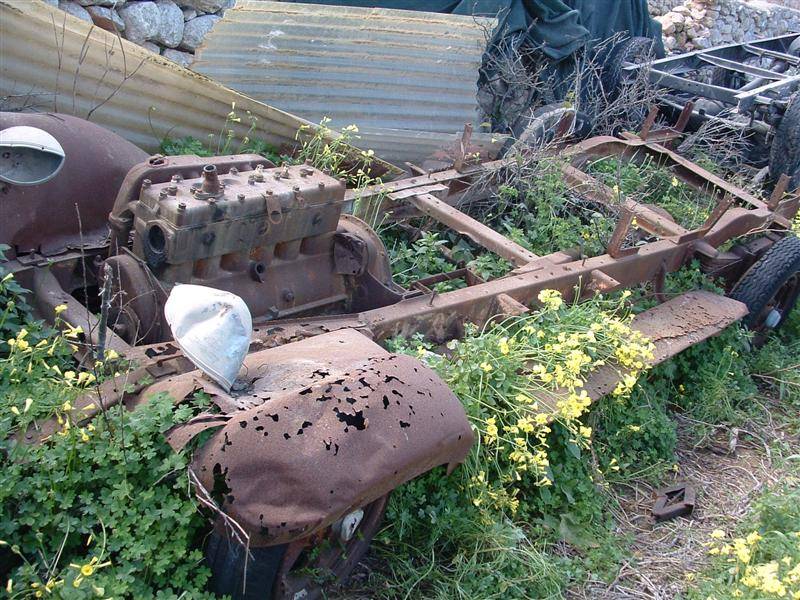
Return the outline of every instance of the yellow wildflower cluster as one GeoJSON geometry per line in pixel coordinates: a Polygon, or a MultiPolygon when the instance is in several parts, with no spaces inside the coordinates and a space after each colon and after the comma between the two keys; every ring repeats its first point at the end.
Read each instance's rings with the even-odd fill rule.
{"type": "MultiPolygon", "coordinates": [[[[583,385],[593,372],[604,365],[619,368],[621,381],[614,393],[618,396],[627,396],[635,385],[639,375],[649,367],[654,355],[654,345],[639,332],[630,327],[628,318],[617,316],[628,296],[623,295],[622,301],[597,299],[586,303],[568,305],[557,290],[543,290],[537,295],[542,308],[526,315],[506,320],[474,340],[449,345],[456,365],[474,365],[478,381],[460,394],[475,399],[483,414],[473,420],[483,442],[468,485],[474,504],[484,510],[510,510],[530,486],[547,486],[553,483],[550,467],[548,440],[553,420],[566,427],[577,445],[586,447],[591,443],[592,429],[581,422],[593,401],[583,385]]],[[[455,370],[451,382],[456,388],[463,383],[464,371],[455,370]]],[[[610,468],[617,471],[620,467],[614,462],[610,468]]]]}
{"type": "MultiPolygon", "coordinates": [[[[753,593],[760,598],[787,598],[793,600],[800,600],[800,559],[788,555],[778,559],[759,563],[753,560],[758,548],[763,539],[762,535],[755,530],[744,537],[736,537],[726,542],[726,533],[721,530],[716,530],[711,533],[712,542],[708,543],[708,554],[723,557],[731,564],[730,572],[735,578],[736,588],[731,592],[733,597],[753,597],[753,593]]],[[[795,535],[800,538],[800,531],[795,535]]]]}

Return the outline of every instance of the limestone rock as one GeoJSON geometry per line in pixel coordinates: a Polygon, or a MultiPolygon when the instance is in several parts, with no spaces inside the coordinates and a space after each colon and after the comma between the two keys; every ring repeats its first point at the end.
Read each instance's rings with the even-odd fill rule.
{"type": "Polygon", "coordinates": [[[185,23],[183,38],[180,45],[181,49],[194,52],[201,43],[205,36],[221,18],[213,15],[204,15],[195,18],[185,23]]]}
{"type": "Polygon", "coordinates": [[[125,23],[114,9],[101,6],[87,6],[85,10],[90,14],[94,24],[101,28],[113,33],[125,31],[125,23]]]}
{"type": "Polygon", "coordinates": [[[194,9],[199,13],[215,13],[223,9],[229,8],[234,4],[234,0],[180,0],[181,6],[194,9]]]}
{"type": "Polygon", "coordinates": [[[179,64],[184,67],[189,67],[194,60],[194,56],[190,53],[168,48],[169,49],[164,50],[163,56],[179,64]]]}
{"type": "Polygon", "coordinates": [[[198,14],[196,10],[192,8],[182,8],[182,10],[184,21],[188,21],[198,16],[198,14]]]}
{"type": "Polygon", "coordinates": [[[140,46],[156,54],[160,54],[161,49],[157,44],[147,41],[149,42],[144,42],[140,44],[140,46]]]}
{"type": "Polygon", "coordinates": [[[80,4],[84,6],[98,6],[110,8],[114,8],[118,9],[125,5],[127,0],[75,0],[80,4]]]}
{"type": "Polygon", "coordinates": [[[160,11],[155,2],[146,1],[130,3],[118,11],[125,25],[125,37],[134,43],[141,44],[146,41],[154,39],[159,33],[160,29],[160,11]]]}
{"type": "Polygon", "coordinates": [[[178,46],[183,38],[184,30],[184,22],[183,13],[179,7],[171,0],[158,0],[156,4],[160,13],[160,25],[159,30],[153,41],[169,48],[174,48],[178,46]]]}
{"type": "Polygon", "coordinates": [[[71,15],[90,23],[93,23],[91,15],[87,11],[87,10],[73,1],[63,0],[58,2],[58,8],[71,15]]]}

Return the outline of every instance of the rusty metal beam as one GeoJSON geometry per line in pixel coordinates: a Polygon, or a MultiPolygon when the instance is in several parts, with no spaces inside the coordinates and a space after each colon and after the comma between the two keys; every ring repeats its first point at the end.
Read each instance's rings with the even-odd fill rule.
{"type": "Polygon", "coordinates": [[[516,266],[522,266],[540,257],[487,226],[428,193],[421,193],[404,199],[423,213],[432,217],[444,225],[468,237],[488,250],[510,261],[516,266]]]}

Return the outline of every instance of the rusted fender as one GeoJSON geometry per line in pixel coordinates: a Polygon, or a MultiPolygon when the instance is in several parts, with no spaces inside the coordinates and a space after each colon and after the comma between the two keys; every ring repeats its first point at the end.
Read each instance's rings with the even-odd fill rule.
{"type": "MultiPolygon", "coordinates": [[[[348,513],[379,498],[401,484],[441,464],[453,467],[465,459],[474,437],[462,405],[443,381],[431,370],[410,356],[383,354],[364,359],[346,371],[318,369],[306,375],[307,386],[298,387],[288,380],[289,390],[252,395],[261,404],[215,416],[205,415],[171,432],[167,439],[178,448],[203,429],[223,425],[194,455],[192,467],[206,490],[223,490],[221,509],[248,533],[252,547],[280,544],[315,534],[348,513]]],[[[211,396],[214,403],[230,407],[230,398],[211,396]]],[[[237,406],[248,406],[245,398],[239,396],[237,406]]],[[[173,389],[183,377],[179,377],[168,385],[173,389]]],[[[203,382],[206,392],[214,388],[203,382]]]]}
{"type": "Polygon", "coordinates": [[[145,152],[109,130],[87,121],[69,115],[53,113],[32,114],[0,112],[0,129],[21,125],[39,128],[53,135],[63,147],[66,156],[64,166],[56,177],[43,184],[28,187],[0,184],[3,206],[0,221],[0,242],[11,245],[11,254],[6,258],[14,258],[16,253],[38,251],[45,255],[57,254],[68,247],[93,246],[102,245],[108,234],[108,214],[112,207],[121,183],[130,169],[138,163],[147,159],[145,152]]]}

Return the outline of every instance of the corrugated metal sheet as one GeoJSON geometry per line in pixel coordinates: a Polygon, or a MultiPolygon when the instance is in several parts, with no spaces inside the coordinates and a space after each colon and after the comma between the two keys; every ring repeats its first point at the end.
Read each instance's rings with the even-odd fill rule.
{"type": "MultiPolygon", "coordinates": [[[[0,0],[0,99],[5,110],[26,106],[41,111],[55,110],[87,118],[116,132],[141,147],[151,151],[158,147],[158,138],[168,133],[173,137],[191,135],[205,140],[211,131],[214,140],[228,128],[236,129],[236,139],[242,139],[250,125],[247,113],[258,119],[255,135],[276,146],[291,145],[300,126],[309,122],[257,101],[94,26],[38,1],[26,0],[0,0]],[[233,102],[242,120],[238,123],[225,122],[233,102]]],[[[237,151],[234,143],[231,152],[237,151]]]]}
{"type": "Polygon", "coordinates": [[[361,129],[389,129],[454,134],[462,129],[465,122],[475,122],[477,111],[476,95],[478,71],[487,31],[494,27],[495,20],[456,15],[396,10],[286,3],[255,0],[239,0],[205,39],[192,68],[252,97],[317,122],[324,116],[331,117],[333,126],[339,128],[355,122],[361,129]]]}
{"type": "MultiPolygon", "coordinates": [[[[359,130],[359,139],[354,140],[355,145],[364,148],[372,149],[376,155],[395,164],[401,165],[406,161],[419,163],[443,150],[452,158],[460,145],[462,133],[452,134],[405,130],[368,128],[359,130]]],[[[472,133],[469,151],[474,152],[480,151],[485,156],[495,157],[505,141],[507,136],[497,134],[481,133],[472,133]]]]}

